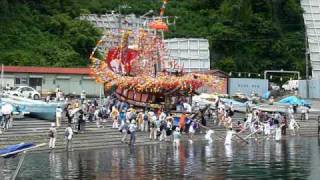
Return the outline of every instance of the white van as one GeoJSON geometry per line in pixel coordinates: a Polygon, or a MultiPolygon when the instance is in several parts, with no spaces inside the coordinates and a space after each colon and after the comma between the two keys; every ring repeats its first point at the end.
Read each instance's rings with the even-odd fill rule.
{"type": "Polygon", "coordinates": [[[300,81],[296,80],[290,80],[288,81],[284,84],[282,86],[283,89],[287,91],[291,91],[297,89],[298,89],[298,82],[300,81]]]}

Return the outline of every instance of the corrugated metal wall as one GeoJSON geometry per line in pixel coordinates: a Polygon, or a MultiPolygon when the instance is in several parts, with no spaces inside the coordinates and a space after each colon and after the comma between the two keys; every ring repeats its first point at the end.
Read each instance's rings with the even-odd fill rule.
{"type": "Polygon", "coordinates": [[[209,70],[210,68],[210,59],[209,44],[207,39],[197,39],[193,38],[191,39],[179,38],[175,38],[173,39],[169,39],[165,40],[165,46],[167,50],[169,56],[177,62],[180,66],[184,67],[185,71],[187,72],[198,71],[202,71],[209,70]]]}
{"type": "Polygon", "coordinates": [[[268,80],[262,79],[244,78],[229,78],[228,86],[229,94],[229,95],[233,95],[238,92],[239,92],[243,93],[250,96],[253,91],[256,93],[260,96],[261,96],[268,91],[268,80]]]}
{"type": "Polygon", "coordinates": [[[306,28],[308,42],[309,48],[311,67],[312,65],[312,75],[314,79],[319,79],[320,77],[320,46],[319,42],[320,36],[320,1],[318,0],[301,0],[301,5],[304,11],[303,15],[306,28]]]}
{"type": "Polygon", "coordinates": [[[320,98],[320,79],[312,79],[314,80],[309,80],[309,97],[307,97],[307,81],[305,80],[300,80],[299,83],[299,88],[298,93],[299,91],[299,96],[303,98],[320,98]]]}

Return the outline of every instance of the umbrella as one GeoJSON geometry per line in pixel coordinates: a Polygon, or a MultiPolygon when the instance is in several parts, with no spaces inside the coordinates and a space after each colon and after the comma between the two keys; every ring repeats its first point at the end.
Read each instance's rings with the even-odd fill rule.
{"type": "Polygon", "coordinates": [[[70,113],[71,116],[75,114],[76,113],[82,109],[80,108],[74,108],[76,109],[72,109],[70,113]]]}
{"type": "Polygon", "coordinates": [[[14,108],[13,107],[11,104],[6,104],[2,106],[1,111],[3,114],[8,115],[6,114],[11,114],[14,108]]]}
{"type": "Polygon", "coordinates": [[[155,20],[157,21],[153,21],[148,24],[148,26],[152,29],[159,30],[168,31],[168,27],[166,23],[165,23],[161,20],[155,20]]]}

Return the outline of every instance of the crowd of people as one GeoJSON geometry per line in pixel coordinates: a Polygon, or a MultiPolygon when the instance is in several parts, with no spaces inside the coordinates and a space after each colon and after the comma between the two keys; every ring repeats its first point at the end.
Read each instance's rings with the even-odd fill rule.
{"type": "MultiPolygon", "coordinates": [[[[118,130],[122,135],[121,142],[132,145],[136,143],[136,136],[137,132],[143,132],[149,138],[154,141],[168,141],[177,142],[184,135],[191,143],[195,133],[206,133],[205,139],[212,141],[213,131],[207,127],[207,121],[212,121],[217,126],[227,129],[227,133],[225,139],[226,143],[231,142],[232,134],[242,134],[246,132],[248,134],[245,138],[253,137],[256,139],[261,135],[268,139],[280,140],[282,135],[286,135],[286,129],[289,128],[292,135],[296,135],[300,127],[293,115],[295,112],[293,107],[289,108],[287,113],[275,112],[271,113],[253,109],[249,109],[246,114],[246,119],[234,121],[233,118],[235,112],[232,103],[227,104],[217,99],[215,109],[207,108],[202,108],[196,103],[190,108],[187,106],[180,106],[180,112],[172,111],[166,111],[164,107],[156,108],[146,108],[142,109],[136,108],[126,102],[118,100],[116,97],[110,96],[106,99],[105,103],[99,105],[96,99],[89,101],[83,95],[81,98],[71,100],[65,108],[58,107],[56,113],[56,122],[53,126],[59,127],[63,118],[68,124],[65,135],[67,142],[71,141],[73,134],[84,133],[85,129],[86,123],[95,123],[98,128],[104,128],[107,121],[111,121],[113,128],[118,130]]],[[[302,119],[308,119],[308,109],[302,109],[302,119]]],[[[50,148],[54,147],[51,142],[50,148]]]]}
{"type": "Polygon", "coordinates": [[[186,134],[189,139],[192,140],[194,134],[201,131],[201,126],[206,126],[206,122],[210,117],[209,113],[212,111],[201,111],[196,104],[193,108],[193,112],[197,112],[196,114],[192,114],[190,109],[191,105],[188,106],[185,102],[181,107],[179,107],[182,113],[174,113],[164,110],[164,108],[151,108],[139,109],[134,107],[123,101],[118,100],[116,97],[112,96],[107,97],[104,104],[99,104],[96,99],[89,100],[82,96],[80,99],[70,99],[64,109],[59,106],[56,109],[56,121],[49,130],[50,143],[49,144],[50,148],[54,148],[56,133],[51,131],[54,131],[61,126],[61,122],[64,122],[68,124],[68,130],[66,129],[65,139],[72,139],[71,134],[85,133],[86,123],[95,123],[98,128],[104,128],[107,121],[112,121],[112,128],[117,129],[122,135],[121,142],[133,145],[136,141],[136,132],[145,132],[150,139],[156,141],[173,141],[173,139],[181,137],[176,134],[175,132],[186,134]]]}
{"type": "MultiPolygon", "coordinates": [[[[232,119],[234,112],[232,104],[228,105],[220,101],[216,103],[217,111],[216,125],[221,126],[227,128],[227,133],[225,139],[225,143],[227,144],[231,143],[232,134],[242,134],[246,132],[248,134],[245,139],[252,137],[258,140],[258,136],[268,139],[275,139],[276,141],[280,141],[283,135],[287,135],[287,128],[289,128],[293,136],[299,134],[300,125],[297,122],[294,115],[297,111],[297,107],[291,105],[287,110],[287,112],[271,112],[263,111],[256,109],[252,109],[248,108],[246,113],[246,117],[242,120],[233,121],[232,119]]],[[[308,120],[309,116],[309,108],[302,105],[301,110],[301,120],[308,120]]]]}

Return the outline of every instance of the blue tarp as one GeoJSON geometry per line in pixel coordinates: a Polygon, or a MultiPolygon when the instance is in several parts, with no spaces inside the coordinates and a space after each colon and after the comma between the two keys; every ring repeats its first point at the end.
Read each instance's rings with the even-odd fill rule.
{"type": "MultiPolygon", "coordinates": [[[[174,118],[173,125],[173,126],[177,126],[178,128],[179,124],[180,117],[172,117],[174,118]]],[[[186,122],[184,123],[189,124],[191,122],[189,118],[186,118],[186,122]]]]}
{"type": "Polygon", "coordinates": [[[262,95],[262,99],[266,99],[265,100],[269,99],[271,93],[269,92],[271,91],[268,91],[262,95]]]}
{"type": "Polygon", "coordinates": [[[287,97],[283,99],[280,100],[279,103],[282,103],[294,105],[296,104],[297,105],[307,105],[309,104],[305,101],[300,99],[295,96],[291,96],[287,97]]]}
{"type": "Polygon", "coordinates": [[[34,146],[34,144],[32,143],[22,143],[18,144],[6,146],[5,148],[0,149],[0,155],[6,154],[12,152],[25,149],[34,146]]]}

